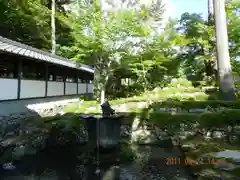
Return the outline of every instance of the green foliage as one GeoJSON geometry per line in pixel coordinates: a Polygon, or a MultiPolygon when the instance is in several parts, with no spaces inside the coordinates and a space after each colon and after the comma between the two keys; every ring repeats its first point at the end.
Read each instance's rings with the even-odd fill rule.
{"type": "Polygon", "coordinates": [[[155,109],[164,108],[180,108],[186,111],[188,111],[191,109],[199,108],[204,109],[207,111],[219,111],[219,109],[240,109],[240,101],[228,101],[230,102],[215,100],[210,100],[206,101],[177,101],[170,103],[166,102],[162,102],[156,103],[151,105],[151,108],[155,109]]]}
{"type": "Polygon", "coordinates": [[[195,124],[199,124],[199,127],[212,129],[225,127],[229,125],[239,125],[240,123],[239,117],[240,113],[239,109],[230,109],[228,110],[224,110],[216,112],[209,112],[197,114],[193,113],[180,113],[176,114],[164,112],[150,111],[149,109],[149,114],[144,116],[145,119],[143,120],[145,121],[159,125],[159,127],[166,128],[171,131],[174,129],[179,129],[181,126],[181,124],[185,124],[185,125],[190,127],[194,125],[195,124]]]}
{"type": "MultiPolygon", "coordinates": [[[[42,4],[40,0],[26,0],[20,1],[11,0],[7,1],[0,1],[0,20],[1,36],[7,37],[11,39],[16,40],[35,47],[40,49],[47,50],[51,49],[51,21],[50,23],[51,11],[43,4],[42,4]]],[[[67,45],[73,39],[69,35],[71,28],[66,22],[67,16],[57,12],[56,15],[56,22],[57,32],[56,30],[57,43],[61,43],[63,45],[67,45]]]]}
{"type": "MultiPolygon", "coordinates": [[[[94,65],[96,70],[95,75],[95,90],[105,89],[109,97],[128,97],[134,94],[138,95],[144,91],[151,90],[158,86],[165,86],[169,83],[169,79],[181,77],[191,79],[194,86],[203,86],[196,81],[205,81],[207,77],[216,75],[215,45],[214,23],[212,18],[208,21],[204,20],[200,15],[194,14],[184,13],[179,20],[175,20],[169,19],[168,23],[164,25],[161,33],[157,32],[154,26],[162,23],[162,16],[165,9],[159,1],[151,1],[150,5],[144,5],[137,1],[129,3],[127,8],[117,8],[116,4],[112,3],[113,9],[103,9],[99,0],[95,0],[90,3],[82,1],[56,0],[56,32],[57,54],[77,62],[94,65]],[[124,86],[120,81],[127,78],[133,83],[124,86]],[[69,6],[69,10],[64,9],[65,4],[69,6]]],[[[30,45],[35,47],[49,51],[51,48],[51,0],[24,0],[20,1],[12,0],[0,2],[0,21],[1,35],[30,45]]],[[[236,60],[239,55],[240,38],[240,18],[237,12],[240,7],[240,2],[231,2],[226,5],[228,20],[228,32],[230,44],[230,52],[232,68],[235,75],[239,75],[240,64],[236,60]]],[[[122,0],[117,3],[121,6],[124,2],[122,0]]]]}

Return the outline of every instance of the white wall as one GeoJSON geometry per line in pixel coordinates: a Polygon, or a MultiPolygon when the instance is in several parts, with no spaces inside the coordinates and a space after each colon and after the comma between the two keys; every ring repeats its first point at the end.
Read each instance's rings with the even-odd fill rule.
{"type": "Polygon", "coordinates": [[[78,83],[78,94],[82,94],[86,93],[86,84],[84,83],[78,83]]]}
{"type": "Polygon", "coordinates": [[[57,96],[64,95],[64,82],[54,82],[48,81],[48,83],[47,96],[57,96]]]}
{"type": "Polygon", "coordinates": [[[88,84],[88,93],[93,93],[93,84],[91,83],[92,84],[88,84]]]}
{"type": "Polygon", "coordinates": [[[0,78],[0,100],[17,99],[18,84],[18,80],[16,79],[6,79],[0,78]]]}
{"type": "Polygon", "coordinates": [[[65,93],[66,95],[77,94],[77,83],[67,83],[66,81],[66,88],[65,93]]]}
{"type": "Polygon", "coordinates": [[[39,97],[44,97],[45,95],[45,81],[28,80],[21,80],[21,85],[20,98],[24,98],[39,97]]]}

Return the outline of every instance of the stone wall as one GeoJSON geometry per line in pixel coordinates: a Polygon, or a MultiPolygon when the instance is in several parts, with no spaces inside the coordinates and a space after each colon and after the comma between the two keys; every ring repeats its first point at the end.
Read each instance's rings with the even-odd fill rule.
{"type": "Polygon", "coordinates": [[[54,116],[58,114],[64,114],[63,111],[64,107],[72,103],[75,103],[79,101],[79,98],[73,98],[75,99],[62,100],[58,100],[47,102],[33,103],[37,101],[35,100],[8,102],[4,102],[0,104],[2,108],[0,112],[0,162],[5,160],[10,151],[11,157],[18,157],[24,154],[30,154],[35,153],[39,149],[44,148],[44,144],[46,139],[48,138],[44,128],[43,130],[34,123],[44,117],[49,117],[54,116]],[[5,155],[2,155],[3,151],[5,155]]]}
{"type": "Polygon", "coordinates": [[[13,135],[16,132],[18,136],[18,133],[22,130],[24,130],[26,125],[30,123],[36,118],[46,117],[50,116],[54,116],[57,114],[63,114],[63,111],[64,107],[72,103],[76,103],[80,100],[75,98],[74,99],[55,101],[48,102],[44,103],[40,103],[32,104],[30,100],[28,104],[22,104],[20,100],[20,102],[10,102],[6,105],[7,104],[1,105],[6,107],[3,108],[7,108],[10,109],[15,108],[15,111],[7,113],[1,113],[0,111],[0,142],[4,137],[13,135]],[[16,109],[20,109],[17,112],[16,109]],[[15,105],[18,104],[17,106],[15,105]]]}
{"type": "MultiPolygon", "coordinates": [[[[75,113],[63,113],[63,108],[71,103],[78,103],[79,100],[74,99],[74,100],[54,102],[46,104],[36,104],[28,106],[29,111],[20,113],[14,113],[7,116],[5,115],[0,115],[0,120],[1,122],[0,151],[4,151],[10,147],[12,155],[10,156],[19,157],[28,154],[36,153],[34,152],[45,147],[48,139],[51,135],[49,129],[33,123],[38,120],[40,120],[44,117],[54,116],[58,120],[52,122],[52,124],[61,122],[63,126],[68,126],[70,121],[74,120],[74,118],[79,118],[79,115],[75,113]]],[[[181,141],[187,138],[187,137],[196,135],[199,131],[197,123],[190,128],[186,127],[183,123],[177,131],[171,133],[154,124],[142,122],[139,117],[132,117],[132,119],[124,120],[121,123],[121,141],[126,143],[149,144],[156,144],[166,146],[179,145],[181,141]]],[[[85,123],[78,123],[78,132],[75,132],[75,137],[70,134],[69,140],[67,137],[67,132],[66,128],[57,135],[54,135],[54,143],[64,144],[72,140],[71,138],[76,138],[80,144],[88,142],[88,135],[85,123]]],[[[236,134],[231,134],[230,139],[232,140],[240,134],[240,127],[233,127],[234,131],[227,127],[225,128],[212,130],[211,132],[206,132],[202,135],[207,138],[223,138],[230,134],[228,132],[239,132],[236,134]]],[[[124,111],[128,114],[127,110],[132,107],[136,108],[137,107],[142,108],[147,106],[147,103],[140,102],[140,103],[128,103],[120,105],[114,107],[117,112],[124,111]]],[[[169,113],[170,109],[165,109],[161,111],[168,111],[169,113]]]]}

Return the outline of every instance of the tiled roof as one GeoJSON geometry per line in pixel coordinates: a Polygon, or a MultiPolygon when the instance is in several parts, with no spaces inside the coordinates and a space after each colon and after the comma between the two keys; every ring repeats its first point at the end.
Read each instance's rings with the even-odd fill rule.
{"type": "Polygon", "coordinates": [[[40,50],[24,44],[8,39],[1,36],[0,37],[0,51],[10,52],[11,53],[20,55],[36,59],[52,63],[57,64],[64,66],[81,70],[91,72],[89,73],[94,73],[94,69],[91,67],[87,65],[82,64],[73,62],[68,59],[55,55],[53,55],[50,53],[40,50]]]}

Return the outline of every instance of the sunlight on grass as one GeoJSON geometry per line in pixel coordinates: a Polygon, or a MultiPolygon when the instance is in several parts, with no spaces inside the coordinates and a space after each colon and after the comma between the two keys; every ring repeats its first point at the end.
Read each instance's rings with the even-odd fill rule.
{"type": "MultiPolygon", "coordinates": [[[[171,87],[165,90],[150,91],[145,93],[140,96],[131,97],[127,98],[122,98],[109,101],[111,105],[118,105],[133,102],[158,102],[167,100],[169,98],[182,101],[187,100],[193,100],[197,101],[206,100],[208,99],[208,95],[201,91],[200,89],[191,87],[188,88],[184,87],[177,88],[173,87],[171,87]],[[198,94],[193,94],[196,93],[198,94]]],[[[83,101],[82,103],[76,104],[72,104],[68,106],[63,110],[66,112],[87,113],[100,113],[101,109],[99,103],[96,101],[92,100],[90,101],[83,101]]],[[[134,110],[138,111],[137,109],[134,110]]],[[[133,111],[133,109],[130,110],[133,111]]]]}

